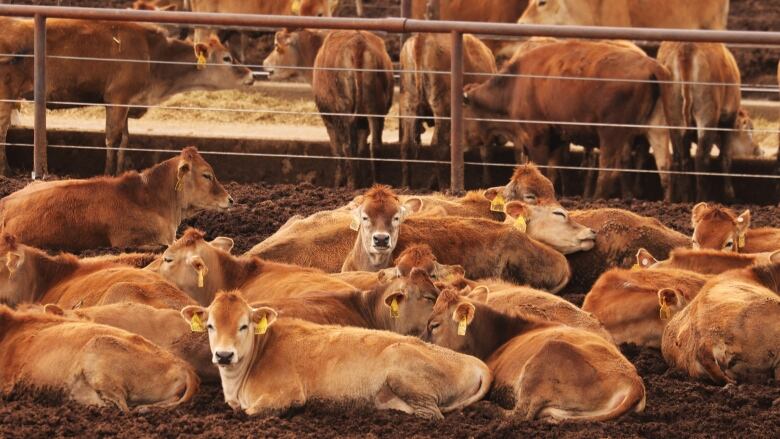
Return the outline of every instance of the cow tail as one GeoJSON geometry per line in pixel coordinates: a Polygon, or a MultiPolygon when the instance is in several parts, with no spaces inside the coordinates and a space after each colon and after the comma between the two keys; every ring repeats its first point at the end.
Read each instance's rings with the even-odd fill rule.
{"type": "Polygon", "coordinates": [[[690,121],[692,117],[693,105],[693,95],[692,97],[693,84],[689,83],[693,80],[693,57],[694,45],[690,43],[684,43],[682,45],[678,60],[680,72],[681,90],[683,102],[682,114],[683,118],[683,123],[686,127],[690,126],[690,121]]]}
{"type": "Polygon", "coordinates": [[[364,108],[363,103],[363,88],[365,72],[362,70],[366,68],[364,55],[367,49],[365,41],[361,36],[357,41],[354,51],[355,66],[356,70],[353,76],[353,94],[354,98],[353,109],[353,114],[361,113],[361,108],[364,108]]]}

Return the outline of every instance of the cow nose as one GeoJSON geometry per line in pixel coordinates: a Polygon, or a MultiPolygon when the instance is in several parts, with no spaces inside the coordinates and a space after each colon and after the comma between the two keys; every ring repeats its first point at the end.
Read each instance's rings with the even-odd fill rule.
{"type": "Polygon", "coordinates": [[[215,353],[215,355],[218,363],[222,365],[229,365],[235,353],[231,352],[219,352],[219,351],[215,353]]]}
{"type": "Polygon", "coordinates": [[[585,239],[595,239],[596,237],[596,232],[593,230],[589,228],[588,230],[587,228],[587,238],[585,239]]]}
{"type": "Polygon", "coordinates": [[[228,196],[228,204],[231,206],[235,205],[234,204],[234,200],[232,196],[228,196]]]}
{"type": "Polygon", "coordinates": [[[390,236],[387,234],[374,234],[373,237],[373,242],[375,247],[388,247],[389,245],[390,240],[390,236]]]}

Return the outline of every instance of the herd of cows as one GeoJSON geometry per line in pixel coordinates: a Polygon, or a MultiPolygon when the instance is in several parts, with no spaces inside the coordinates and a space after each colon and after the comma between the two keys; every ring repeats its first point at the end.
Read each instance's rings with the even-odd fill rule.
{"type": "Polygon", "coordinates": [[[227,210],[235,203],[195,147],[187,147],[176,156],[139,173],[132,171],[117,177],[35,182],[0,200],[0,298],[8,305],[0,305],[0,376],[4,392],[20,385],[61,389],[79,404],[115,406],[124,411],[137,407],[173,407],[192,400],[202,382],[220,382],[228,407],[254,415],[280,415],[311,400],[357,401],[433,419],[488,397],[521,419],[607,421],[645,409],[644,381],[618,348],[622,342],[661,349],[670,367],[715,383],[776,382],[780,377],[780,279],[780,229],[750,227],[750,211],[740,213],[703,202],[692,208],[693,236],[688,238],[653,219],[611,208],[567,212],[557,201],[552,183],[533,165],[520,165],[507,185],[471,192],[460,198],[441,195],[399,196],[388,186],[376,185],[341,208],[290,218],[278,231],[242,255],[232,255],[233,240],[189,229],[175,236],[182,220],[201,210],[227,210]],[[555,295],[576,273],[593,273],[582,308],[555,295]],[[48,249],[76,251],[106,247],[135,247],[142,252],[79,258],[69,253],[50,254],[48,249]],[[590,261],[570,257],[583,251],[596,254],[590,261]],[[628,269],[621,254],[635,255],[636,264],[628,269]]]}
{"type": "MultiPolygon", "coordinates": [[[[654,159],[667,200],[709,199],[711,190],[701,175],[695,180],[666,171],[710,171],[713,146],[718,145],[719,171],[729,173],[733,157],[760,154],[749,115],[741,108],[740,71],[731,53],[724,44],[664,42],[653,59],[631,42],[568,40],[534,38],[518,44],[490,41],[490,47],[472,35],[464,36],[466,145],[479,150],[483,162],[490,162],[494,149],[512,142],[519,164],[529,159],[540,165],[562,165],[572,143],[586,147],[585,163],[599,172],[586,180],[585,195],[599,197],[640,195],[641,188],[633,174],[615,170],[637,168],[654,159]],[[499,72],[494,52],[512,54],[499,72]],[[599,149],[598,164],[591,151],[599,149]]],[[[75,102],[106,106],[106,174],[114,174],[125,170],[124,152],[129,140],[127,118],[140,116],[174,94],[190,90],[213,90],[244,87],[253,83],[251,71],[238,63],[232,53],[243,54],[243,46],[228,50],[210,28],[196,29],[194,41],[169,38],[163,28],[142,24],[51,19],[48,25],[48,100],[52,107],[75,102]],[[134,60],[129,61],[98,61],[94,59],[134,60]]],[[[393,64],[382,39],[369,31],[282,30],[276,34],[274,50],[262,63],[272,79],[304,78],[312,84],[314,99],[326,127],[334,156],[375,159],[394,92],[393,64]]],[[[724,29],[728,18],[729,0],[702,0],[689,2],[604,0],[460,1],[414,0],[411,16],[463,20],[540,23],[724,29]]],[[[436,72],[449,71],[452,41],[445,35],[418,34],[407,39],[400,52],[401,159],[418,159],[425,124],[435,126],[430,149],[437,160],[449,158],[450,126],[450,77],[436,72]]],[[[17,100],[33,96],[32,21],[3,18],[0,51],[0,169],[6,169],[5,138],[17,100]]],[[[219,0],[191,0],[184,2],[137,0],[138,9],[186,8],[200,12],[330,15],[338,3],[334,0],[285,0],[258,2],[219,0]]],[[[339,160],[334,184],[359,187],[377,179],[374,161],[339,160]]],[[[429,187],[446,188],[448,176],[437,166],[429,187]]],[[[726,199],[734,199],[732,180],[723,178],[726,199]]],[[[403,165],[402,186],[410,185],[410,167],[403,165]]],[[[487,186],[490,174],[486,165],[482,181],[487,186]]],[[[552,169],[546,173],[555,182],[557,175],[552,169]]]]}

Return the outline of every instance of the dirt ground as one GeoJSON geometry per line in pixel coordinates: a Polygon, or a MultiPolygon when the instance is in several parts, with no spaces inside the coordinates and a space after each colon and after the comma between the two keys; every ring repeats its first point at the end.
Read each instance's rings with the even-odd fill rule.
{"type": "MultiPolygon", "coordinates": [[[[553,425],[506,417],[496,404],[486,401],[447,416],[444,421],[426,421],[397,412],[379,412],[365,406],[317,402],[281,418],[251,418],[232,412],[224,402],[219,386],[203,386],[193,403],[173,410],[123,414],[112,408],[83,407],[68,401],[55,391],[18,389],[0,398],[0,438],[20,438],[61,436],[90,437],[118,436],[123,437],[310,437],[319,438],[340,436],[381,437],[641,437],[656,438],[683,437],[778,437],[780,433],[780,402],[773,404],[780,396],[778,385],[741,385],[725,388],[694,380],[668,370],[658,350],[623,346],[622,351],[638,368],[648,390],[646,411],[615,422],[553,425]]],[[[202,213],[186,221],[186,225],[204,229],[210,238],[223,235],[236,239],[236,252],[243,252],[272,233],[293,214],[307,215],[319,210],[338,207],[352,198],[355,192],[303,185],[229,184],[225,185],[237,201],[237,207],[226,213],[202,213]]],[[[629,209],[639,214],[655,216],[668,225],[684,233],[690,233],[690,205],[640,201],[622,202],[617,200],[588,202],[577,199],[563,199],[563,205],[570,209],[612,206],[629,209]]],[[[780,208],[761,206],[734,206],[738,209],[751,208],[754,225],[780,226],[780,208]]],[[[20,188],[28,181],[21,178],[0,178],[0,198],[20,188]]],[[[584,291],[576,291],[563,296],[576,303],[581,302],[584,291]]]]}

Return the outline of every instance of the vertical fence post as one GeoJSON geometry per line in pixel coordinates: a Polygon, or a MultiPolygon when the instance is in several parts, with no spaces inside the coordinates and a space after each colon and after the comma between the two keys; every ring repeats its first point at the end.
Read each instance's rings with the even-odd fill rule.
{"type": "Polygon", "coordinates": [[[32,179],[43,178],[47,173],[47,147],[46,122],[46,17],[40,14],[35,14],[34,19],[34,98],[35,102],[34,107],[34,152],[32,179]]]}
{"type": "MultiPolygon", "coordinates": [[[[401,5],[400,18],[410,18],[412,14],[411,7],[412,9],[411,0],[401,0],[401,5]]],[[[408,37],[408,33],[401,33],[401,45],[404,44],[408,37]]]]}
{"type": "Polygon", "coordinates": [[[452,46],[451,67],[451,171],[451,191],[454,193],[461,193],[464,189],[464,167],[463,144],[463,33],[451,31],[452,46]]]}

